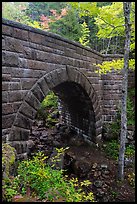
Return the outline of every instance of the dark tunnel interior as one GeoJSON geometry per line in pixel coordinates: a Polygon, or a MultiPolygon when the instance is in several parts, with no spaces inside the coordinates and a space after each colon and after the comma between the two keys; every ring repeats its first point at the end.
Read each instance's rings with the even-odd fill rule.
{"type": "Polygon", "coordinates": [[[59,98],[61,106],[62,117],[64,122],[73,127],[79,132],[87,136],[92,141],[94,140],[95,134],[95,116],[91,100],[84,89],[78,84],[74,82],[65,82],[60,84],[53,89],[53,91],[59,98]]]}

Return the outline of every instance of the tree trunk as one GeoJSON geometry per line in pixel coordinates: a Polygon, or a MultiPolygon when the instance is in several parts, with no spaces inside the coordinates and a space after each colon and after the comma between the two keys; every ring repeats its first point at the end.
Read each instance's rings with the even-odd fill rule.
{"type": "Polygon", "coordinates": [[[118,163],[118,179],[123,180],[124,178],[124,161],[125,147],[125,143],[127,131],[127,116],[126,112],[127,112],[126,108],[127,104],[126,103],[127,99],[127,95],[128,77],[128,71],[129,61],[130,43],[130,14],[131,2],[123,2],[123,6],[125,21],[125,40],[124,57],[124,62],[123,75],[122,92],[121,116],[121,125],[120,142],[119,156],[118,163]]]}
{"type": "Polygon", "coordinates": [[[107,54],[109,50],[110,44],[112,37],[110,37],[109,40],[108,45],[106,51],[105,55],[106,54],[107,54]]]}

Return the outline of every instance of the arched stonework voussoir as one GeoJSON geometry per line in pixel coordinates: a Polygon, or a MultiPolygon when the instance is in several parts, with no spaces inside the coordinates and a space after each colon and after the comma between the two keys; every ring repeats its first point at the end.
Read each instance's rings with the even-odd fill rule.
{"type": "Polygon", "coordinates": [[[9,135],[7,139],[10,144],[16,148],[18,156],[19,154],[23,154],[27,153],[29,136],[33,121],[35,118],[38,110],[43,99],[45,98],[49,91],[59,84],[67,80],[68,80],[66,72],[66,69],[61,68],[50,72],[46,74],[37,81],[26,95],[17,113],[14,121],[9,135]]]}
{"type": "Polygon", "coordinates": [[[70,66],[67,66],[67,71],[69,80],[73,81],[77,83],[82,86],[83,89],[85,90],[89,97],[92,103],[93,108],[95,115],[95,120],[96,134],[94,142],[95,141],[96,143],[96,138],[99,138],[100,139],[102,131],[102,120],[100,108],[99,100],[95,90],[94,89],[94,88],[91,83],[88,79],[83,73],[78,70],[80,69],[75,69],[70,66]]]}
{"type": "Polygon", "coordinates": [[[35,119],[37,111],[39,108],[42,101],[46,96],[50,90],[52,90],[59,85],[64,82],[74,82],[79,85],[84,89],[91,100],[91,103],[93,107],[93,111],[95,112],[95,119],[96,135],[97,137],[99,133],[98,128],[100,129],[101,124],[100,123],[101,120],[99,115],[98,112],[100,108],[98,103],[97,100],[97,96],[93,87],[91,83],[85,75],[77,69],[73,67],[67,66],[66,69],[64,68],[54,70],[48,73],[43,76],[37,81],[26,95],[16,115],[13,125],[11,129],[11,133],[9,136],[8,141],[12,143],[12,146],[16,147],[17,150],[17,154],[23,154],[27,152],[29,137],[30,130],[34,119],[35,119]]]}

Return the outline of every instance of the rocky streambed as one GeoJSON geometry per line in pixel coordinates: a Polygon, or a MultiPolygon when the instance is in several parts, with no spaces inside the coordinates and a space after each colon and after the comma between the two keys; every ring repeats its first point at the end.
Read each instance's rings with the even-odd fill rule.
{"type": "MultiPolygon", "coordinates": [[[[44,127],[43,121],[37,121],[37,119],[32,127],[30,138],[29,153],[29,157],[32,157],[35,153],[39,151],[43,151],[45,155],[49,156],[49,161],[52,156],[56,154],[56,148],[69,147],[62,158],[60,163],[58,164],[58,168],[64,169],[69,178],[76,177],[81,181],[89,179],[92,183],[89,187],[85,187],[85,191],[92,191],[95,196],[95,200],[98,202],[119,202],[134,201],[135,197],[135,193],[133,187],[130,186],[126,178],[122,185],[116,181],[117,167],[117,162],[114,160],[107,157],[105,153],[100,148],[95,145],[90,145],[84,142],[82,138],[76,134],[76,132],[69,127],[62,123],[57,123],[54,127],[50,128],[44,127]]],[[[130,170],[130,166],[126,170],[126,175],[130,170]]]]}

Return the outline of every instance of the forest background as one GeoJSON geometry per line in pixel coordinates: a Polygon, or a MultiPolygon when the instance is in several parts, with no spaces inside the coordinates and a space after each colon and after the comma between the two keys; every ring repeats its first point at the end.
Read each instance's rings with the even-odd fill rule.
{"type": "MultiPolygon", "coordinates": [[[[124,42],[125,38],[124,33],[124,22],[123,7],[122,2],[2,2],[2,17],[28,25],[33,27],[58,34],[68,39],[79,42],[83,45],[91,48],[98,51],[103,54],[124,54],[124,42]]],[[[130,46],[132,50],[130,53],[130,58],[134,58],[135,40],[135,4],[133,1],[131,12],[131,44],[130,46]]]]}

